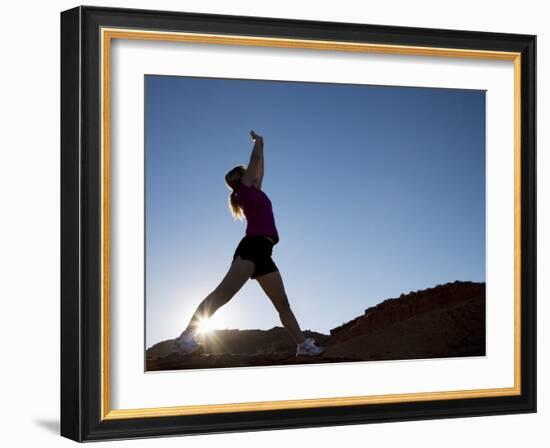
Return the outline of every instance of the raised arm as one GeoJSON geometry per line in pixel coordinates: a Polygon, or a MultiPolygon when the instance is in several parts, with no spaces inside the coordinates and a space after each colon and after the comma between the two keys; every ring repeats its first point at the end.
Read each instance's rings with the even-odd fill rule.
{"type": "Polygon", "coordinates": [[[250,135],[254,141],[254,145],[251,154],[248,166],[241,180],[244,184],[249,186],[253,185],[260,189],[262,184],[264,169],[263,142],[263,138],[251,130],[250,135]]]}

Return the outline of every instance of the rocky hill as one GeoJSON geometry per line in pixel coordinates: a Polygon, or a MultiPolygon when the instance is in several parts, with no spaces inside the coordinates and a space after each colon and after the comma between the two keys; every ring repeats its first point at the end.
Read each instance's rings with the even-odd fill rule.
{"type": "Polygon", "coordinates": [[[485,283],[455,281],[423,290],[403,294],[397,298],[391,298],[365,310],[364,314],[330,330],[330,336],[305,330],[306,337],[313,337],[318,344],[325,347],[325,352],[319,357],[295,357],[296,346],[283,327],[275,327],[269,330],[217,330],[199,338],[205,349],[188,357],[170,353],[171,340],[161,342],[147,349],[147,371],[291,364],[410,359],[485,355],[485,283]]]}

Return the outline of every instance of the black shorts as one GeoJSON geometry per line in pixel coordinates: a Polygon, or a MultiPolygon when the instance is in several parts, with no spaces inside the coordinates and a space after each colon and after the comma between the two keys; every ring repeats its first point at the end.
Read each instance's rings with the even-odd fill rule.
{"type": "MultiPolygon", "coordinates": [[[[233,261],[238,255],[243,259],[252,261],[255,264],[255,268],[251,277],[253,279],[261,275],[277,271],[278,269],[272,258],[272,250],[274,243],[265,237],[258,235],[250,235],[242,238],[242,239],[238,245],[233,256],[233,261]]],[[[275,244],[278,243],[276,239],[275,244]]]]}

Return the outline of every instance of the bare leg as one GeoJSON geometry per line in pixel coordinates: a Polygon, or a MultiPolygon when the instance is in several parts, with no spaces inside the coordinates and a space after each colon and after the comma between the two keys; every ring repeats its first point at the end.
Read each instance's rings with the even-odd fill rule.
{"type": "Polygon", "coordinates": [[[279,271],[275,271],[258,277],[256,279],[264,291],[273,303],[279,314],[282,323],[293,339],[299,344],[305,341],[305,338],[301,331],[298,323],[293,312],[292,312],[284,287],[281,275],[279,271]]]}
{"type": "Polygon", "coordinates": [[[202,320],[210,318],[218,309],[229,301],[241,288],[251,276],[254,270],[254,263],[249,260],[243,260],[238,256],[232,263],[227,273],[218,286],[200,303],[190,321],[185,331],[187,333],[195,334],[202,320]]]}

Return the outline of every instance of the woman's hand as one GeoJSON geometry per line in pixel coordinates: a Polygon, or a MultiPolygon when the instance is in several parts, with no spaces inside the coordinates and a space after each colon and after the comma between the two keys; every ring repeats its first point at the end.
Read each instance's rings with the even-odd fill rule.
{"type": "Polygon", "coordinates": [[[250,134],[253,140],[258,141],[261,143],[263,143],[263,137],[259,135],[252,130],[251,129],[250,134]]]}
{"type": "Polygon", "coordinates": [[[263,142],[263,138],[252,130],[250,134],[254,142],[254,146],[252,150],[248,166],[241,180],[246,186],[254,185],[259,189],[261,189],[264,171],[263,142]]]}

